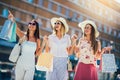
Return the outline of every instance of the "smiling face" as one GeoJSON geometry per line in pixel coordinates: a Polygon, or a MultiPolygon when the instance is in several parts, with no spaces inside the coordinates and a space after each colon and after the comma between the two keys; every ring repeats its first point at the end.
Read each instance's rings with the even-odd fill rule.
{"type": "Polygon", "coordinates": [[[36,29],[36,24],[34,20],[33,19],[30,23],[29,21],[28,28],[30,31],[35,31],[36,29]]]}
{"type": "Polygon", "coordinates": [[[92,27],[91,25],[87,24],[84,29],[85,35],[91,35],[92,27]]]}
{"type": "Polygon", "coordinates": [[[54,27],[56,31],[59,31],[61,29],[62,23],[60,21],[56,21],[54,24],[54,27]]]}

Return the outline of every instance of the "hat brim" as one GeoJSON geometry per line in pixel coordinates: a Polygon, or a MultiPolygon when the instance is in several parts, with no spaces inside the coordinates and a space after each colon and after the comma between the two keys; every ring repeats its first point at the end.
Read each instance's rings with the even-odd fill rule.
{"type": "Polygon", "coordinates": [[[97,27],[93,21],[90,20],[86,20],[78,24],[78,28],[79,26],[82,30],[84,34],[84,29],[87,24],[90,24],[94,27],[95,31],[95,37],[98,37],[99,35],[99,30],[98,32],[97,27]]]}
{"type": "Polygon", "coordinates": [[[55,22],[58,21],[62,22],[65,27],[65,32],[66,34],[69,30],[68,24],[67,23],[65,19],[61,17],[59,18],[52,18],[51,20],[51,24],[54,29],[55,25],[55,22]]]}

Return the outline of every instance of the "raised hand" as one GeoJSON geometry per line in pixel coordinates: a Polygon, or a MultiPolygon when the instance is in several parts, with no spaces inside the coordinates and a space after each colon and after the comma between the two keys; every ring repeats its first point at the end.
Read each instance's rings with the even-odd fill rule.
{"type": "Polygon", "coordinates": [[[71,38],[72,44],[75,44],[78,38],[78,37],[75,33],[71,38]]]}
{"type": "Polygon", "coordinates": [[[8,19],[12,19],[10,20],[14,21],[14,17],[12,13],[9,11],[8,19]]]}

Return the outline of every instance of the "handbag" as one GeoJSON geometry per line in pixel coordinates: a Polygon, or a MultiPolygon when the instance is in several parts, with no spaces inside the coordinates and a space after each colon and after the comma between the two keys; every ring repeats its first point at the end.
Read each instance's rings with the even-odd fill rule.
{"type": "Polygon", "coordinates": [[[109,73],[115,73],[113,72],[117,71],[117,66],[115,62],[115,58],[114,54],[109,54],[111,53],[107,54],[102,54],[102,56],[100,64],[100,69],[102,72],[109,73]]]}
{"type": "Polygon", "coordinates": [[[10,61],[15,63],[15,61],[16,63],[18,59],[21,55],[21,44],[25,41],[25,37],[24,35],[14,47],[11,52],[9,58],[10,61]]]}
{"type": "Polygon", "coordinates": [[[42,71],[53,71],[53,54],[49,53],[44,53],[40,54],[40,56],[38,58],[36,66],[36,69],[42,71]]]}
{"type": "Polygon", "coordinates": [[[0,33],[0,38],[6,40],[10,42],[16,42],[16,23],[11,21],[12,20],[6,20],[4,24],[0,33]]]}

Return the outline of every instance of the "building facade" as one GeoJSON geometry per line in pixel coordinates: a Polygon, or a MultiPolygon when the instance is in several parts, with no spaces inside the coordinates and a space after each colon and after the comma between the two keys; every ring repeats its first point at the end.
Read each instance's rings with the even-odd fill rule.
{"type": "MultiPolygon", "coordinates": [[[[33,19],[37,19],[39,22],[40,28],[40,32],[41,40],[44,35],[48,35],[52,33],[52,27],[51,29],[50,19],[54,17],[62,17],[66,18],[67,21],[70,28],[68,34],[73,35],[73,34],[77,34],[79,38],[83,35],[82,34],[81,30],[78,26],[78,23],[83,21],[87,19],[93,20],[97,25],[100,32],[100,36],[99,39],[101,40],[102,46],[103,47],[112,45],[113,47],[112,53],[114,53],[115,54],[116,62],[118,69],[118,73],[120,70],[120,13],[119,9],[120,9],[119,3],[118,3],[113,0],[0,0],[0,29],[2,29],[2,27],[9,13],[8,10],[10,10],[13,14],[21,30],[26,31],[28,22],[32,20],[33,19]],[[111,6],[114,5],[116,6],[111,6]]],[[[1,39],[0,40],[0,60],[3,61],[8,61],[9,54],[15,43],[10,43],[1,39]]],[[[106,73],[107,77],[103,74],[99,76],[102,76],[101,80],[108,80],[105,78],[109,78],[112,76],[106,73]]],[[[78,60],[74,57],[73,58],[73,63],[78,60]]],[[[72,74],[69,76],[73,76],[72,74]]]]}

